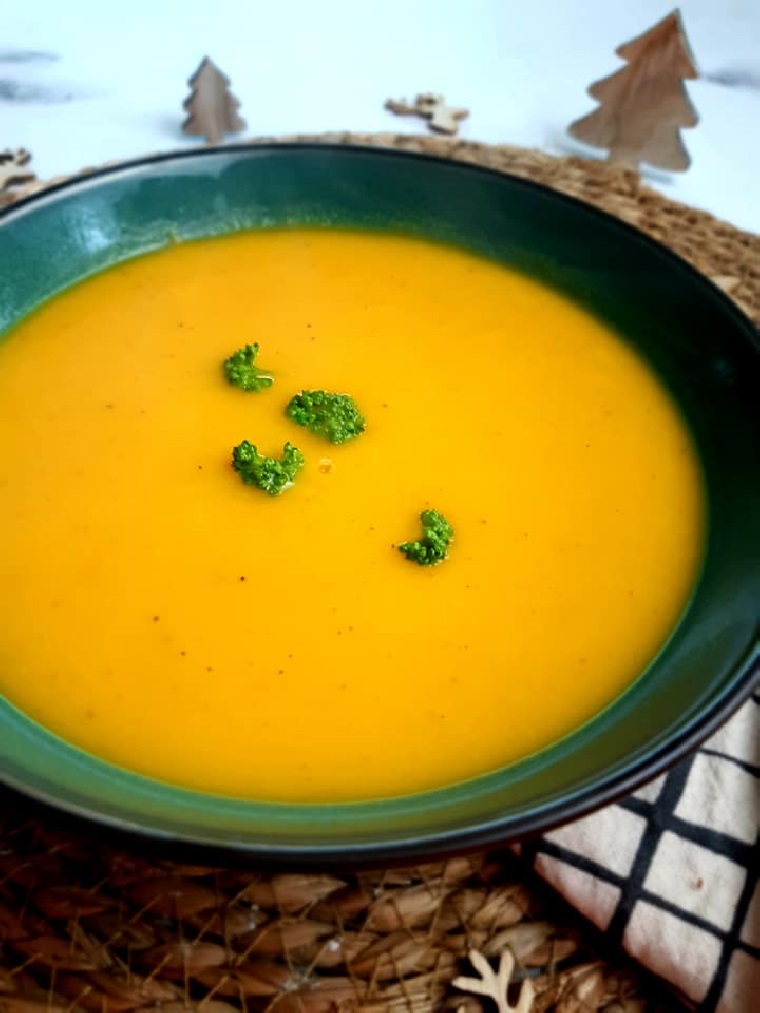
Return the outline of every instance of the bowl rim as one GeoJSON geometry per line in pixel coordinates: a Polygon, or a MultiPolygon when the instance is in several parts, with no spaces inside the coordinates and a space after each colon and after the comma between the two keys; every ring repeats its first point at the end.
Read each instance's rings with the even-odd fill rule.
{"type": "MultiPolygon", "coordinates": [[[[202,832],[169,832],[57,796],[0,769],[0,783],[46,809],[99,826],[103,831],[160,849],[166,847],[217,863],[233,856],[258,859],[275,866],[349,864],[357,866],[452,855],[464,851],[530,839],[617,801],[676,765],[728,721],[751,696],[760,704],[756,691],[760,683],[760,643],[756,632],[754,643],[731,667],[734,683],[700,709],[687,727],[667,735],[661,744],[602,780],[577,788],[571,796],[540,805],[535,811],[515,817],[499,816],[464,827],[421,834],[398,840],[377,839],[352,843],[285,845],[205,837],[202,832]]],[[[508,179],[511,185],[541,193],[600,219],[673,262],[716,298],[723,310],[745,334],[756,354],[760,352],[760,332],[750,318],[709,278],[673,250],[631,224],[591,204],[539,182],[496,169],[434,154],[358,143],[308,139],[251,141],[154,153],[85,170],[51,184],[0,208],[0,225],[59,194],[80,191],[118,174],[129,174],[151,166],[225,156],[310,150],[347,156],[360,155],[437,164],[493,179],[508,179]]],[[[336,808],[327,802],[317,808],[336,808]]]]}

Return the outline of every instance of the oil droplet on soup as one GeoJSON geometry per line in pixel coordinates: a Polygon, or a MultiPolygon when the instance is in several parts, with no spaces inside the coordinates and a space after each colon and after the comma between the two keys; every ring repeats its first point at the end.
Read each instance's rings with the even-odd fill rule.
{"type": "Polygon", "coordinates": [[[576,305],[528,278],[464,252],[414,239],[325,230],[258,232],[182,245],[123,264],[56,297],[14,329],[0,345],[0,525],[4,542],[1,690],[15,705],[65,739],[113,763],[169,782],[217,793],[273,800],[347,800],[419,791],[489,771],[544,747],[602,710],[636,678],[664,644],[691,595],[703,552],[704,504],[699,463],[680,414],[647,365],[616,335],[576,305]],[[333,448],[285,418],[290,395],[305,388],[350,392],[368,421],[363,436],[333,448]],[[230,467],[230,449],[245,438],[273,455],[290,439],[307,457],[294,487],[275,499],[242,484],[230,467]],[[411,565],[393,546],[418,534],[420,509],[443,511],[456,533],[449,560],[435,568],[411,565]],[[246,395],[223,381],[221,361],[253,340],[276,382],[264,392],[246,395]]]}

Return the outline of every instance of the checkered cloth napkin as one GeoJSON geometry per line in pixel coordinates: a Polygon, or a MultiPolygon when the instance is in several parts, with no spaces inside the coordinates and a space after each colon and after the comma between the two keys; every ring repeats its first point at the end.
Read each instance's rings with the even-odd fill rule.
{"type": "Polygon", "coordinates": [[[704,1013],[760,1013],[760,690],[702,748],[668,772],[624,800],[566,826],[521,849],[523,856],[532,860],[538,872],[609,936],[622,943],[633,957],[673,984],[704,1013]]]}

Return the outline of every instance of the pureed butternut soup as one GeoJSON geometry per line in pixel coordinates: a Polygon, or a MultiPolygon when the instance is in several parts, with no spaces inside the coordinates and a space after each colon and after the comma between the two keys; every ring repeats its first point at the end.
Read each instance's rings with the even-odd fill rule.
{"type": "Polygon", "coordinates": [[[526,277],[456,249],[408,238],[327,230],[259,231],[182,245],[123,264],[60,295],[21,323],[0,343],[0,527],[3,537],[0,688],[17,707],[77,746],[131,770],[191,788],[258,799],[320,801],[365,799],[438,787],[500,767],[558,739],[604,708],[645,668],[665,642],[691,594],[702,556],[705,511],[699,463],[678,411],[645,363],[611,331],[571,302],[526,277]],[[284,406],[302,388],[350,393],[367,421],[364,434],[335,447],[288,420],[284,406]],[[275,457],[290,440],[307,458],[293,485],[276,498],[242,482],[231,466],[231,448],[245,439],[275,457]],[[397,549],[418,536],[424,508],[440,510],[455,529],[448,559],[436,566],[417,566],[397,549]],[[220,363],[237,348],[255,340],[275,383],[257,394],[227,384],[220,363]]]}

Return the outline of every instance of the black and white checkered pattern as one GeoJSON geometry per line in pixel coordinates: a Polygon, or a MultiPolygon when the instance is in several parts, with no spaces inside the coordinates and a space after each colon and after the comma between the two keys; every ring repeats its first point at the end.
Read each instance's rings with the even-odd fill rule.
{"type": "Polygon", "coordinates": [[[542,875],[603,930],[624,945],[634,957],[680,989],[703,1013],[760,1013],[760,698],[759,691],[699,751],[627,799],[555,831],[522,850],[542,875]]]}

